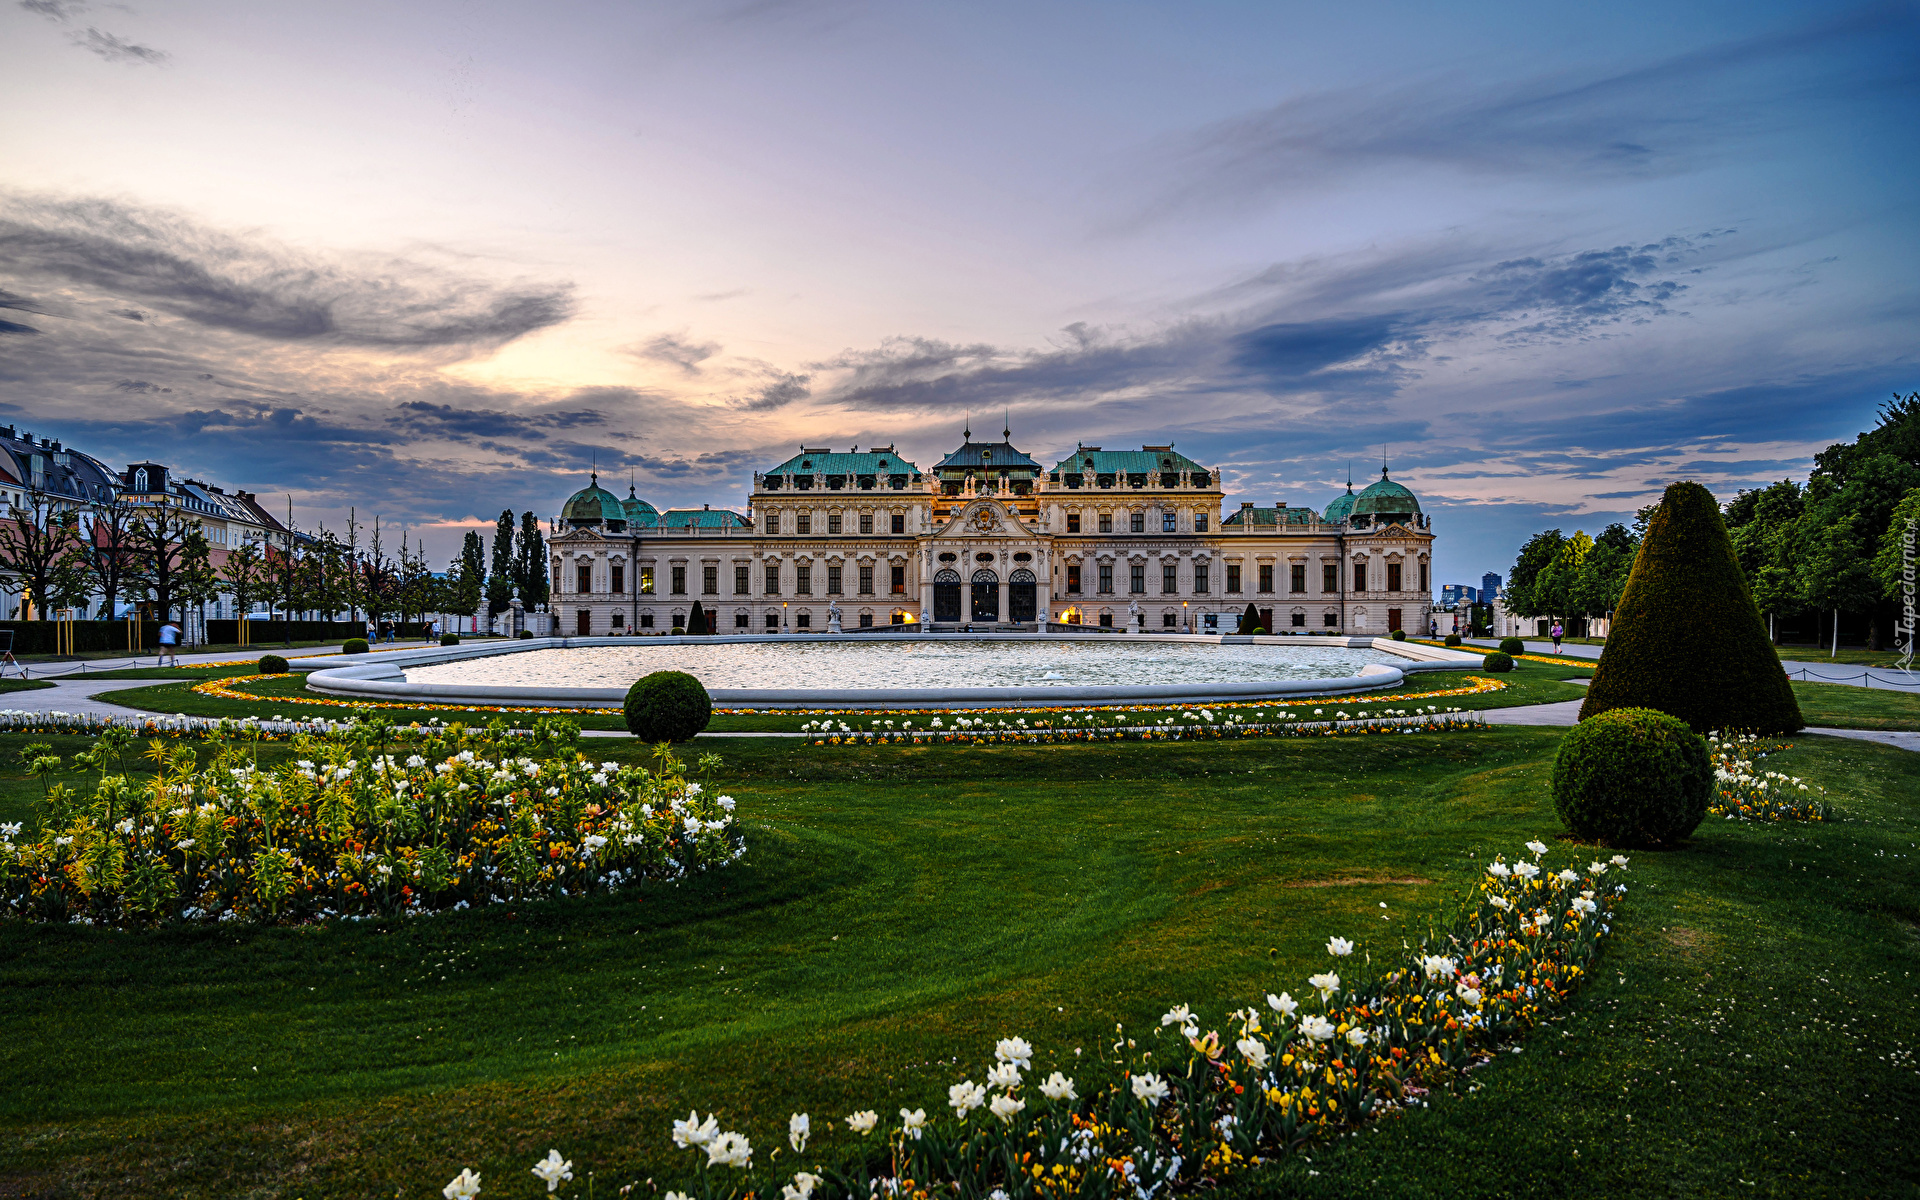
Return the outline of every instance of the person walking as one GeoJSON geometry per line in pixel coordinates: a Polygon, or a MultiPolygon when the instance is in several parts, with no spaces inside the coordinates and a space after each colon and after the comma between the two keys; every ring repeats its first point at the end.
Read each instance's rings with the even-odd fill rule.
{"type": "Polygon", "coordinates": [[[370,615],[366,621],[366,628],[365,637],[369,644],[378,644],[378,631],[374,620],[370,615]]]}
{"type": "Polygon", "coordinates": [[[383,618],[380,623],[380,630],[381,640],[390,643],[394,640],[393,622],[389,619],[383,618]]]}
{"type": "Polygon", "coordinates": [[[1563,626],[1556,620],[1551,629],[1551,635],[1555,653],[1559,654],[1564,631],[1563,626]]]}
{"type": "Polygon", "coordinates": [[[164,622],[159,631],[159,665],[167,665],[170,659],[173,665],[178,666],[177,651],[181,629],[169,619],[164,622]]]}

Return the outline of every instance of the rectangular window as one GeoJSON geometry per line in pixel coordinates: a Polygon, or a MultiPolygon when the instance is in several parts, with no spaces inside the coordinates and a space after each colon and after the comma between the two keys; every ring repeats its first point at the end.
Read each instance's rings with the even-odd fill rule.
{"type": "Polygon", "coordinates": [[[748,614],[744,612],[735,613],[735,621],[734,623],[736,628],[745,629],[749,627],[750,618],[748,614]]]}
{"type": "Polygon", "coordinates": [[[859,532],[862,534],[871,534],[873,531],[873,515],[870,513],[862,513],[859,517],[859,532]]]}
{"type": "Polygon", "coordinates": [[[1387,590],[1391,592],[1397,592],[1401,590],[1402,576],[1402,565],[1397,563],[1388,563],[1387,568],[1387,590]]]}
{"type": "Polygon", "coordinates": [[[781,591],[781,585],[780,581],[781,569],[779,564],[771,562],[766,565],[765,572],[765,593],[769,595],[779,595],[781,591]]]}
{"type": "Polygon", "coordinates": [[[703,595],[718,595],[718,565],[704,565],[703,569],[703,595]]]}
{"type": "Polygon", "coordinates": [[[1353,567],[1353,591],[1358,592],[1365,592],[1367,589],[1368,575],[1366,563],[1356,563],[1353,567]]]}
{"type": "Polygon", "coordinates": [[[1258,591],[1262,593],[1271,593],[1274,589],[1274,567],[1270,564],[1263,564],[1258,567],[1258,591]]]}
{"type": "Polygon", "coordinates": [[[1169,511],[1163,511],[1162,522],[1162,532],[1167,533],[1177,532],[1177,528],[1176,513],[1169,511]]]}
{"type": "Polygon", "coordinates": [[[765,514],[765,533],[778,535],[781,528],[781,520],[779,511],[770,511],[765,514]]]}
{"type": "Polygon", "coordinates": [[[1112,594],[1114,590],[1113,569],[1112,565],[1108,563],[1101,563],[1098,567],[1098,591],[1102,594],[1112,594]]]}
{"type": "Polygon", "coordinates": [[[1141,512],[1133,512],[1130,517],[1130,531],[1134,533],[1143,533],[1145,530],[1145,514],[1141,512]]]}
{"type": "Polygon", "coordinates": [[[830,564],[827,568],[827,594],[834,595],[842,594],[843,567],[830,564]]]}
{"type": "Polygon", "coordinates": [[[648,629],[654,628],[654,619],[651,613],[641,614],[640,621],[640,627],[648,629]]]}
{"type": "Polygon", "coordinates": [[[830,513],[827,518],[827,533],[839,535],[842,531],[842,519],[840,514],[836,513],[830,513]]]}
{"type": "Polygon", "coordinates": [[[1112,519],[1111,514],[1105,513],[1101,513],[1098,519],[1098,532],[1103,533],[1108,533],[1112,532],[1112,519]]]}
{"type": "Polygon", "coordinates": [[[904,565],[895,565],[890,568],[890,593],[896,595],[904,595],[906,591],[905,575],[907,570],[904,565]]]}
{"type": "Polygon", "coordinates": [[[897,535],[904,534],[904,523],[905,519],[904,514],[891,514],[891,533],[897,535]]]}
{"type": "Polygon", "coordinates": [[[638,591],[642,594],[654,594],[654,570],[652,566],[641,566],[639,570],[639,587],[638,591]]]}
{"type": "Polygon", "coordinates": [[[860,617],[859,627],[864,628],[871,628],[873,625],[873,614],[869,613],[862,613],[860,617]]]}
{"type": "Polygon", "coordinates": [[[1338,621],[1337,614],[1332,612],[1328,612],[1323,615],[1323,625],[1326,627],[1337,627],[1338,621]]]}
{"type": "Polygon", "coordinates": [[[1178,619],[1177,614],[1169,612],[1163,614],[1163,628],[1172,629],[1177,628],[1178,619]]]}
{"type": "Polygon", "coordinates": [[[802,612],[796,616],[796,627],[802,629],[810,629],[810,613],[802,612]]]}
{"type": "Polygon", "coordinates": [[[1295,564],[1290,566],[1290,591],[1294,593],[1306,593],[1306,568],[1304,564],[1295,564]]]}
{"type": "Polygon", "coordinates": [[[859,569],[859,595],[873,595],[873,567],[869,565],[861,565],[859,569]]]}
{"type": "Polygon", "coordinates": [[[1113,613],[1101,613],[1099,619],[1099,625],[1102,627],[1113,627],[1113,613]]]}
{"type": "Polygon", "coordinates": [[[1209,565],[1204,563],[1196,563],[1194,567],[1194,594],[1199,595],[1206,595],[1209,591],[1209,565]]]}
{"type": "Polygon", "coordinates": [[[622,594],[625,589],[624,564],[612,564],[610,568],[610,589],[613,594],[622,594]]]}
{"type": "Polygon", "coordinates": [[[1332,593],[1338,591],[1337,564],[1323,564],[1323,574],[1322,589],[1323,593],[1332,593]]]}
{"type": "Polygon", "coordinates": [[[1068,594],[1080,594],[1082,590],[1082,567],[1078,564],[1069,564],[1066,569],[1066,590],[1068,594]]]}
{"type": "Polygon", "coordinates": [[[1177,564],[1163,562],[1162,594],[1177,594],[1178,590],[1177,569],[1177,564]]]}
{"type": "Polygon", "coordinates": [[[811,595],[811,569],[809,565],[796,565],[796,595],[811,595]]]}
{"type": "Polygon", "coordinates": [[[1306,623],[1306,614],[1303,612],[1296,612],[1291,615],[1291,626],[1297,628],[1305,627],[1306,623]]]}
{"type": "Polygon", "coordinates": [[[750,569],[748,565],[736,563],[734,571],[734,594],[739,595],[747,594],[750,590],[750,569]]]}
{"type": "Polygon", "coordinates": [[[1130,564],[1130,594],[1142,594],[1146,593],[1145,574],[1145,564],[1130,564]]]}
{"type": "Polygon", "coordinates": [[[1230,594],[1237,594],[1242,591],[1241,576],[1241,565],[1229,563],[1226,568],[1226,591],[1230,594]]]}
{"type": "Polygon", "coordinates": [[[1430,592],[1430,587],[1428,569],[1428,564],[1423,562],[1419,566],[1419,577],[1420,581],[1419,588],[1420,592],[1430,592]]]}
{"type": "Polygon", "coordinates": [[[1078,513],[1071,513],[1067,515],[1067,532],[1071,534],[1076,534],[1081,532],[1081,515],[1078,513]]]}
{"type": "Polygon", "coordinates": [[[1209,515],[1205,513],[1197,513],[1195,516],[1195,528],[1196,532],[1207,532],[1209,525],[1209,515]]]}
{"type": "Polygon", "coordinates": [[[682,566],[673,566],[671,577],[671,594],[681,595],[686,593],[686,568],[682,566]]]}
{"type": "Polygon", "coordinates": [[[796,519],[796,529],[798,534],[809,534],[811,531],[811,514],[807,513],[799,513],[796,519]]]}
{"type": "Polygon", "coordinates": [[[590,564],[579,564],[576,569],[577,579],[576,591],[580,593],[588,593],[592,591],[592,569],[590,564]]]}
{"type": "Polygon", "coordinates": [[[552,590],[556,593],[564,591],[562,580],[562,571],[560,566],[556,564],[552,569],[552,590]]]}

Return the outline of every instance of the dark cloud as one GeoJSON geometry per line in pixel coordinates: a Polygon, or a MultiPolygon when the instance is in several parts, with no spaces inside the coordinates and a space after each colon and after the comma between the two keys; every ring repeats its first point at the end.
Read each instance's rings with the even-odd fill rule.
{"type": "Polygon", "coordinates": [[[32,334],[40,332],[34,327],[16,322],[0,319],[0,334],[32,334]]]}
{"type": "Polygon", "coordinates": [[[798,374],[781,372],[757,390],[752,397],[740,403],[739,407],[749,411],[772,411],[808,398],[812,394],[809,385],[813,376],[809,374],[798,374]]]}
{"type": "Polygon", "coordinates": [[[121,309],[112,311],[112,315],[133,321],[142,322],[146,321],[146,314],[137,309],[121,309]]]}
{"type": "Polygon", "coordinates": [[[86,9],[88,5],[82,0],[20,0],[19,7],[25,10],[55,21],[67,21],[86,9]]]}
{"type": "Polygon", "coordinates": [[[162,65],[171,57],[166,52],[127,41],[115,35],[91,27],[69,35],[72,42],[107,61],[135,65],[162,65]]]}
{"type": "Polygon", "coordinates": [[[124,392],[137,393],[164,394],[171,393],[172,389],[142,380],[122,380],[114,385],[116,390],[124,392]]]}
{"type": "Polygon", "coordinates": [[[635,347],[630,351],[637,357],[676,366],[689,375],[698,373],[700,363],[720,352],[721,346],[716,343],[698,343],[690,341],[682,334],[663,334],[635,347]]]}
{"type": "Polygon", "coordinates": [[[1458,77],[1309,93],[1255,113],[1209,127],[1164,151],[1157,169],[1182,183],[1158,205],[1160,211],[1191,204],[1236,203],[1268,195],[1319,187],[1377,169],[1440,165],[1476,174],[1647,177],[1693,170],[1741,134],[1796,119],[1813,99],[1912,90],[1920,80],[1911,64],[1920,46],[1920,19],[1909,4],[1885,4],[1845,13],[1802,28],[1721,44],[1608,74],[1559,74],[1492,86],[1458,77]]]}
{"type": "Polygon", "coordinates": [[[135,300],[205,327],[273,340],[315,342],[399,350],[501,344],[565,321],[574,313],[570,285],[524,285],[501,287],[420,264],[389,260],[360,269],[349,263],[326,262],[259,240],[240,239],[197,224],[181,216],[102,200],[45,200],[13,198],[0,213],[0,255],[18,275],[89,288],[117,301],[135,300]]]}
{"type": "Polygon", "coordinates": [[[388,423],[420,435],[462,441],[480,437],[492,438],[511,437],[542,439],[547,437],[546,430],[567,429],[606,424],[604,413],[583,409],[564,411],[514,411],[462,408],[449,404],[436,404],[420,401],[408,401],[397,406],[398,415],[388,418],[388,423]]]}

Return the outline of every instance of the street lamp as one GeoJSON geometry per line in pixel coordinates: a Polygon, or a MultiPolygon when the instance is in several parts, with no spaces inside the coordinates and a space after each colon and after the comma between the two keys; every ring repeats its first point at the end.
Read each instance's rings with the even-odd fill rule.
{"type": "Polygon", "coordinates": [[[1182,615],[1184,630],[1187,634],[1192,634],[1191,620],[1191,616],[1188,610],[1189,601],[1182,601],[1183,614],[1182,615]]]}

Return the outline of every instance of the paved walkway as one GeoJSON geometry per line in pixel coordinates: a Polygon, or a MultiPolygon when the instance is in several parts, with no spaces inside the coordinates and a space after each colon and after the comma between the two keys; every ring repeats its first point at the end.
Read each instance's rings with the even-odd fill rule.
{"type": "MultiPolygon", "coordinates": [[[[1792,679],[1920,693],[1920,670],[1909,673],[1890,667],[1866,667],[1858,664],[1811,660],[1782,660],[1782,667],[1792,679]]],[[[1565,658],[1598,659],[1604,647],[1578,644],[1564,644],[1556,656],[1565,658]]],[[[1555,655],[1550,641],[1526,640],[1527,654],[1555,655]]],[[[1469,644],[1490,648],[1497,647],[1498,639],[1468,639],[1469,644]]]]}
{"type": "MultiPolygon", "coordinates": [[[[57,662],[31,662],[20,664],[20,669],[7,668],[4,676],[54,680],[81,677],[98,672],[141,668],[157,668],[162,665],[156,653],[145,655],[57,662]]],[[[340,654],[339,644],[302,648],[280,649],[271,643],[218,653],[183,653],[178,656],[177,665],[188,666],[253,659],[272,652],[290,659],[340,654]]],[[[380,644],[381,649],[427,646],[424,640],[380,644]]],[[[134,682],[126,686],[140,686],[134,682]]]]}

